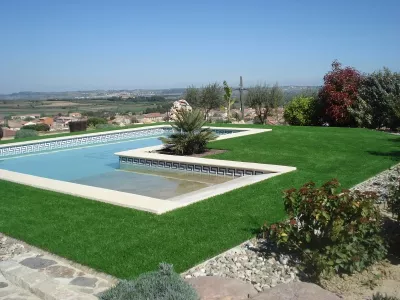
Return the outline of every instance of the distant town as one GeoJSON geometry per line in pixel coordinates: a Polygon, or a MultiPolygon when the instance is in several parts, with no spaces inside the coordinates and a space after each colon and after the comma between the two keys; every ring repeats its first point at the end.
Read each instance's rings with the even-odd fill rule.
{"type": "MultiPolygon", "coordinates": [[[[160,89],[156,90],[146,89],[124,90],[104,90],[57,92],[23,92],[0,95],[0,124],[3,129],[3,139],[13,139],[21,129],[28,129],[37,131],[39,135],[45,135],[70,131],[69,122],[94,119],[96,122],[101,119],[102,124],[94,124],[95,128],[114,127],[122,127],[137,123],[146,124],[157,122],[170,122],[169,113],[174,101],[184,98],[186,89],[182,88],[174,89],[160,89]]],[[[306,91],[316,91],[320,87],[310,86],[280,86],[284,96],[283,102],[268,117],[266,121],[271,124],[279,124],[283,122],[283,106],[295,96],[306,91]]],[[[233,89],[232,97],[234,100],[229,115],[233,118],[233,122],[253,123],[256,118],[256,111],[250,107],[244,107],[242,119],[242,111],[240,110],[239,93],[238,89],[233,89]]],[[[215,106],[208,113],[208,121],[223,123],[228,121],[227,108],[215,106]]]]}
{"type": "MultiPolygon", "coordinates": [[[[146,97],[154,96],[158,95],[167,98],[176,98],[184,94],[185,88],[173,88],[169,89],[150,89],[118,90],[101,90],[79,91],[55,92],[38,92],[26,91],[8,94],[0,94],[0,100],[28,100],[69,99],[104,99],[117,97],[125,99],[143,96],[146,97]]],[[[281,86],[282,90],[287,93],[296,92],[306,89],[312,89],[319,88],[316,86],[281,86]]]]}

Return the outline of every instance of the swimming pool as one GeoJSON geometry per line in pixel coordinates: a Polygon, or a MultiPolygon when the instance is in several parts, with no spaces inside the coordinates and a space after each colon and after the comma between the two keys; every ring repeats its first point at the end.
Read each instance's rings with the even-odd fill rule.
{"type": "MultiPolygon", "coordinates": [[[[294,167],[193,157],[168,155],[156,153],[162,146],[159,137],[171,134],[171,126],[158,125],[147,127],[124,129],[99,133],[91,133],[65,137],[59,137],[27,142],[17,142],[0,146],[0,179],[56,192],[68,194],[120,206],[161,214],[251,184],[282,174],[293,171],[294,167]]],[[[218,140],[234,138],[271,131],[270,129],[210,127],[218,136],[218,140]]]]}
{"type": "Polygon", "coordinates": [[[119,170],[119,159],[114,153],[122,151],[160,145],[161,141],[156,137],[150,137],[148,138],[136,139],[112,143],[93,145],[80,148],[66,149],[57,151],[29,154],[17,157],[0,160],[0,168],[11,171],[42,177],[119,191],[164,199],[170,198],[215,184],[215,180],[208,180],[209,176],[198,174],[186,174],[183,176],[179,176],[180,172],[168,173],[150,169],[151,168],[139,168],[130,172],[119,170]]]}

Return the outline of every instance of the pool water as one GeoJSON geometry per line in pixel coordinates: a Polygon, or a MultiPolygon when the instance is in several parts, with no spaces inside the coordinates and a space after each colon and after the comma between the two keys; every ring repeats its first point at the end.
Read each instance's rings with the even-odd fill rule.
{"type": "Polygon", "coordinates": [[[64,149],[59,151],[35,154],[0,160],[0,169],[12,171],[42,177],[87,185],[163,199],[166,199],[216,184],[230,180],[230,177],[193,174],[181,171],[172,171],[155,168],[138,167],[127,170],[119,170],[119,157],[113,154],[117,152],[152,146],[162,144],[157,137],[151,137],[107,144],[93,145],[82,148],[64,149]]]}

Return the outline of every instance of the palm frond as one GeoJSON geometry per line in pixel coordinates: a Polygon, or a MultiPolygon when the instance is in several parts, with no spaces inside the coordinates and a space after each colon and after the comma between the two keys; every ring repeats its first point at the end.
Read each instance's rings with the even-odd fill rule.
{"type": "Polygon", "coordinates": [[[210,128],[204,127],[206,123],[203,113],[200,111],[181,111],[176,115],[176,120],[172,126],[174,131],[170,136],[160,138],[166,148],[180,155],[189,155],[195,153],[200,153],[205,151],[207,143],[212,140],[216,139],[216,134],[214,134],[210,128]]]}

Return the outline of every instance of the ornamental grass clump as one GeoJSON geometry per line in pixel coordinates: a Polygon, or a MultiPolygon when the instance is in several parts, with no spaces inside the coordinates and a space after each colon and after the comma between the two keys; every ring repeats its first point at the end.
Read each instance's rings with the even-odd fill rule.
{"type": "Polygon", "coordinates": [[[284,192],[284,206],[289,217],[288,221],[262,227],[264,234],[268,236],[271,241],[276,243],[279,249],[300,254],[303,270],[316,279],[329,276],[334,273],[351,273],[362,270],[375,262],[384,258],[387,252],[386,245],[381,235],[381,219],[380,210],[374,205],[377,198],[375,193],[358,191],[352,192],[348,190],[338,191],[340,185],[338,181],[334,179],[317,188],[313,182],[307,183],[299,189],[291,189],[284,192]]]}
{"type": "Polygon", "coordinates": [[[212,140],[216,139],[217,137],[210,128],[202,127],[207,123],[204,119],[204,114],[200,111],[185,111],[183,110],[176,114],[176,120],[172,126],[174,132],[168,137],[159,138],[165,145],[164,151],[171,151],[177,155],[190,155],[196,153],[201,153],[205,152],[207,143],[212,140]]]}
{"type": "Polygon", "coordinates": [[[101,294],[99,297],[102,300],[181,300],[198,300],[200,299],[195,290],[186,282],[182,279],[180,275],[174,272],[171,264],[161,263],[158,271],[146,273],[139,276],[136,280],[130,281],[122,280],[114,287],[101,294]]]}

